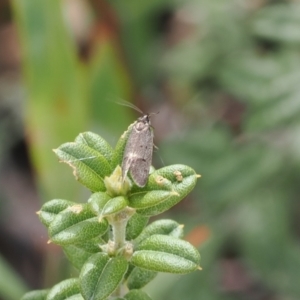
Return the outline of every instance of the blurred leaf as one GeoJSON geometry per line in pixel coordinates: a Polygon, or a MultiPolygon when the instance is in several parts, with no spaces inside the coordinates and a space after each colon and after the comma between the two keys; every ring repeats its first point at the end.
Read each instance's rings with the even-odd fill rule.
{"type": "Polygon", "coordinates": [[[256,131],[262,129],[270,129],[275,128],[288,123],[298,123],[298,118],[300,111],[300,102],[299,104],[300,89],[294,93],[285,97],[284,100],[280,99],[279,101],[274,101],[270,106],[263,108],[256,112],[253,116],[249,117],[248,121],[246,125],[250,131],[256,131]]]}
{"type": "Polygon", "coordinates": [[[272,150],[261,142],[256,144],[251,141],[238,144],[231,143],[228,135],[224,131],[217,128],[213,130],[202,130],[201,134],[197,130],[188,132],[183,139],[176,138],[176,140],[169,141],[168,145],[161,148],[165,156],[172,161],[176,161],[180,160],[185,163],[194,166],[202,176],[199,186],[207,197],[203,199],[203,204],[207,204],[206,209],[210,212],[215,210],[215,214],[220,209],[224,209],[230,202],[239,200],[245,193],[249,193],[254,189],[261,187],[271,178],[275,178],[281,173],[284,161],[277,149],[272,150]],[[206,142],[200,144],[198,140],[206,142]],[[172,150],[176,148],[176,153],[172,150]],[[213,204],[210,199],[214,199],[213,204]]]}
{"type": "Polygon", "coordinates": [[[0,256],[0,279],[1,277],[0,284],[0,294],[3,299],[14,300],[20,299],[20,298],[25,292],[27,288],[26,287],[24,283],[14,270],[9,266],[3,258],[4,257],[0,256]]]}
{"type": "Polygon", "coordinates": [[[36,290],[28,292],[20,299],[23,300],[46,300],[49,290],[36,290]]]}
{"type": "Polygon", "coordinates": [[[300,26],[300,7],[299,3],[284,3],[282,4],[272,5],[265,8],[261,10],[256,14],[253,24],[253,30],[255,34],[261,37],[281,42],[300,44],[300,34],[299,30],[300,26]]]}
{"type": "Polygon", "coordinates": [[[285,196],[280,191],[274,192],[274,191],[254,195],[248,203],[242,207],[238,217],[240,232],[240,238],[245,256],[247,258],[248,264],[256,269],[268,284],[277,290],[288,294],[297,298],[300,292],[300,289],[297,283],[300,279],[300,257],[299,253],[300,249],[299,244],[293,241],[291,232],[289,230],[289,214],[285,196]],[[281,280],[284,278],[291,278],[288,280],[281,280]]]}
{"type": "Polygon", "coordinates": [[[211,40],[207,42],[201,47],[199,47],[202,41],[198,41],[191,40],[180,44],[179,46],[169,52],[166,53],[166,57],[163,59],[163,63],[162,67],[171,75],[175,75],[177,80],[189,83],[195,79],[200,80],[207,76],[207,73],[210,73],[212,65],[218,53],[217,50],[217,45],[215,41],[211,40]],[[176,73],[179,68],[181,70],[179,74],[176,73]],[[198,63],[194,64],[196,60],[198,63]]]}
{"type": "Polygon", "coordinates": [[[37,178],[47,198],[54,198],[58,194],[64,197],[76,199],[76,192],[74,180],[57,164],[50,150],[64,141],[72,139],[75,135],[86,127],[87,107],[85,87],[85,80],[78,60],[76,56],[76,48],[71,40],[64,21],[60,2],[48,0],[43,1],[35,0],[22,1],[14,0],[13,4],[17,27],[22,48],[24,72],[28,97],[25,121],[27,136],[30,143],[30,148],[35,168],[39,176],[37,178]],[[58,180],[57,175],[58,173],[63,180],[58,180]]]}
{"type": "Polygon", "coordinates": [[[132,95],[130,80],[124,66],[121,64],[121,60],[113,46],[113,42],[109,40],[109,37],[105,37],[99,44],[93,57],[89,65],[88,71],[89,79],[89,96],[91,100],[92,109],[91,111],[92,117],[104,127],[111,132],[115,132],[119,133],[126,128],[131,121],[128,114],[124,114],[124,107],[116,103],[120,99],[124,99],[130,102],[132,95]]]}
{"type": "Polygon", "coordinates": [[[172,2],[168,0],[160,1],[162,0],[157,0],[146,2],[142,2],[135,0],[128,2],[118,0],[113,2],[112,3],[118,13],[121,21],[123,35],[126,39],[124,45],[125,49],[130,65],[134,72],[135,76],[135,81],[139,83],[146,83],[156,72],[154,63],[158,57],[158,53],[153,42],[159,29],[157,27],[159,19],[158,13],[165,8],[168,8],[168,4],[172,2]]]}
{"type": "Polygon", "coordinates": [[[141,290],[131,290],[130,292],[126,294],[124,299],[129,300],[150,300],[153,299],[149,297],[146,293],[141,290]]]}

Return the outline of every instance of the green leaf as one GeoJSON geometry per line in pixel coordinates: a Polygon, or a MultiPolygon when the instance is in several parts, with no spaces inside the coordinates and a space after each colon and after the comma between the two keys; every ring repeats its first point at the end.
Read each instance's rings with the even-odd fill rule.
{"type": "Polygon", "coordinates": [[[100,216],[105,205],[111,198],[107,193],[103,192],[98,192],[92,194],[88,201],[88,203],[91,208],[91,209],[95,214],[100,216]]]}
{"type": "Polygon", "coordinates": [[[89,252],[76,245],[66,245],[68,246],[63,246],[63,249],[65,254],[67,258],[77,270],[81,270],[82,267],[86,261],[86,260],[93,254],[89,252]]]}
{"type": "Polygon", "coordinates": [[[132,87],[127,68],[124,64],[115,45],[115,40],[114,35],[109,34],[103,39],[96,39],[93,48],[93,54],[89,58],[87,74],[89,75],[88,86],[88,97],[91,108],[90,112],[92,117],[106,133],[113,132],[121,132],[129,124],[131,119],[129,113],[125,111],[124,107],[115,103],[115,99],[128,99],[132,98],[132,87]]]}
{"type": "Polygon", "coordinates": [[[36,181],[40,184],[39,188],[49,199],[54,198],[58,194],[71,199],[77,195],[76,184],[73,179],[60,165],[55,163],[55,158],[49,151],[54,145],[58,145],[75,135],[81,130],[87,126],[89,101],[86,101],[86,75],[83,66],[78,57],[76,42],[72,37],[63,12],[63,5],[61,1],[17,0],[11,2],[14,14],[14,19],[22,52],[23,80],[26,91],[26,110],[24,114],[26,130],[30,137],[29,142],[30,152],[36,173],[36,181]]]}
{"type": "Polygon", "coordinates": [[[0,284],[0,297],[4,299],[18,299],[26,292],[28,288],[27,289],[26,285],[18,275],[11,265],[9,265],[6,259],[0,255],[0,279],[1,277],[0,284]]]}
{"type": "Polygon", "coordinates": [[[101,239],[102,238],[97,237],[96,238],[88,240],[78,244],[70,245],[63,246],[64,253],[65,253],[69,261],[79,270],[80,270],[85,262],[92,254],[96,253],[101,252],[100,245],[107,243],[101,239]]]}
{"type": "Polygon", "coordinates": [[[171,236],[165,235],[157,234],[151,236],[143,241],[137,246],[137,250],[150,250],[164,252],[176,255],[183,258],[191,261],[198,265],[200,261],[200,254],[196,248],[186,241],[171,236]]]}
{"type": "Polygon", "coordinates": [[[173,195],[174,196],[179,194],[173,191],[156,190],[152,191],[146,192],[144,196],[140,196],[142,195],[137,193],[131,196],[130,197],[130,206],[137,209],[140,209],[152,207],[170,199],[173,195]]]}
{"type": "Polygon", "coordinates": [[[245,123],[245,127],[250,131],[259,130],[263,129],[268,130],[275,128],[279,126],[283,126],[293,120],[297,120],[300,110],[300,105],[298,100],[299,98],[300,91],[293,92],[289,95],[285,95],[283,101],[274,102],[271,106],[264,107],[258,111],[254,114],[249,116],[249,117],[245,123]]]}
{"type": "Polygon", "coordinates": [[[108,227],[108,223],[105,219],[99,220],[90,209],[87,204],[78,204],[70,207],[59,213],[55,218],[50,225],[49,230],[49,234],[51,242],[61,245],[65,245],[77,243],[85,241],[95,237],[100,236],[105,233],[108,227]]]}
{"type": "Polygon", "coordinates": [[[182,225],[177,226],[174,230],[169,233],[170,236],[177,238],[182,239],[184,235],[184,225],[180,224],[182,225]]]}
{"type": "Polygon", "coordinates": [[[151,173],[148,179],[146,186],[142,188],[135,185],[132,187],[131,192],[132,195],[141,193],[146,193],[152,191],[171,191],[174,189],[173,182],[176,182],[176,176],[173,169],[170,169],[174,166],[169,166],[156,170],[154,169],[151,173]],[[172,178],[172,180],[169,179],[170,175],[172,178]],[[167,173],[170,172],[174,172],[170,174],[167,173]],[[169,170],[165,169],[169,167],[169,170]],[[165,175],[169,176],[167,177],[163,176],[165,175]]]}
{"type": "Polygon", "coordinates": [[[198,269],[198,265],[191,261],[176,255],[168,253],[158,251],[146,250],[135,251],[131,259],[131,263],[138,267],[158,272],[163,272],[181,274],[185,274],[189,273],[198,269]]]}
{"type": "Polygon", "coordinates": [[[127,271],[124,277],[125,280],[127,280],[127,279],[133,270],[134,270],[135,266],[129,263],[127,271]]]}
{"type": "Polygon", "coordinates": [[[97,253],[90,257],[83,267],[80,274],[81,290],[82,294],[86,300],[94,299],[101,300],[107,299],[108,296],[111,295],[121,282],[127,270],[128,266],[127,260],[123,257],[117,257],[109,258],[108,254],[101,253],[97,253]]]}
{"type": "Polygon", "coordinates": [[[135,251],[131,259],[132,264],[138,267],[158,272],[165,272],[183,274],[191,272],[199,268],[200,255],[196,248],[187,242],[171,236],[163,235],[152,235],[137,246],[137,251],[135,251]]]}
{"type": "Polygon", "coordinates": [[[105,216],[113,214],[119,212],[128,206],[128,201],[127,197],[121,196],[110,199],[103,208],[102,213],[103,216],[105,216]]]}
{"type": "Polygon", "coordinates": [[[80,133],[75,139],[75,143],[78,143],[86,145],[90,148],[102,154],[110,164],[113,154],[113,148],[100,136],[92,132],[83,132],[85,133],[80,133]]]}
{"type": "Polygon", "coordinates": [[[55,285],[49,292],[46,299],[49,300],[68,300],[74,295],[78,295],[80,292],[79,282],[78,278],[71,278],[73,279],[68,279],[61,282],[55,285]]]}
{"type": "Polygon", "coordinates": [[[140,207],[140,201],[144,207],[148,205],[150,206],[142,209],[138,209],[137,212],[146,216],[151,216],[159,214],[169,209],[185,197],[194,187],[199,176],[195,172],[194,170],[187,166],[183,165],[171,165],[154,171],[149,177],[147,185],[142,190],[134,186],[129,200],[133,207],[137,206],[140,207]],[[154,199],[158,196],[158,200],[154,199]],[[146,194],[150,193],[149,196],[146,194]]]}
{"type": "Polygon", "coordinates": [[[125,295],[125,299],[128,300],[151,300],[151,299],[144,291],[140,290],[131,290],[130,292],[125,295]]]}
{"type": "Polygon", "coordinates": [[[195,171],[191,168],[187,166],[179,164],[171,165],[154,171],[151,175],[145,189],[153,190],[154,189],[161,189],[162,186],[166,188],[163,189],[169,189],[169,182],[173,183],[172,184],[172,189],[176,188],[177,191],[185,190],[187,188],[186,186],[185,180],[190,178],[191,176],[195,181],[198,176],[195,171]]]}
{"type": "Polygon", "coordinates": [[[38,214],[40,221],[47,227],[49,227],[50,223],[52,222],[58,213],[59,213],[68,207],[77,204],[75,203],[67,200],[59,199],[54,199],[44,204],[38,214]]]}
{"type": "Polygon", "coordinates": [[[253,30],[258,36],[269,39],[282,42],[294,43],[299,44],[300,42],[300,35],[299,31],[300,25],[300,6],[298,2],[293,4],[280,4],[268,6],[264,9],[259,11],[253,23],[253,30]]]}
{"type": "Polygon", "coordinates": [[[143,287],[149,282],[156,277],[157,273],[153,271],[148,270],[135,267],[131,273],[130,274],[127,280],[127,285],[129,289],[139,289],[143,287]]]}
{"type": "Polygon", "coordinates": [[[46,300],[49,290],[50,289],[45,289],[41,290],[36,290],[28,292],[22,296],[21,300],[46,300]]]}
{"type": "Polygon", "coordinates": [[[62,144],[59,148],[53,150],[62,162],[66,163],[72,167],[74,171],[73,173],[77,180],[94,192],[101,191],[105,191],[104,177],[110,175],[113,170],[110,165],[106,158],[102,154],[86,145],[80,143],[76,143],[75,142],[62,144]]]}
{"type": "Polygon", "coordinates": [[[105,253],[98,253],[93,255],[92,255],[84,265],[81,270],[80,277],[81,287],[81,291],[85,299],[91,299],[95,298],[95,292],[97,288],[98,283],[97,282],[99,278],[100,280],[103,271],[105,276],[105,267],[108,263],[110,259],[108,255],[105,253]]]}
{"type": "Polygon", "coordinates": [[[127,224],[126,231],[126,240],[130,241],[138,237],[143,230],[146,225],[147,225],[149,218],[150,217],[139,215],[141,214],[135,213],[129,220],[127,224]]]}
{"type": "Polygon", "coordinates": [[[81,294],[76,294],[71,296],[65,299],[69,300],[84,300],[84,299],[81,294]]]}
{"type": "Polygon", "coordinates": [[[118,141],[115,148],[112,160],[112,165],[113,169],[117,167],[118,165],[121,166],[122,164],[123,157],[127,141],[128,138],[135,123],[135,122],[130,125],[129,125],[128,129],[124,132],[118,141]]]}
{"type": "Polygon", "coordinates": [[[181,237],[176,235],[179,230],[181,236],[183,230],[183,226],[176,222],[172,220],[168,219],[161,219],[163,220],[158,220],[153,222],[144,229],[140,235],[136,238],[135,243],[137,245],[147,238],[155,234],[171,235],[176,237],[181,237]],[[176,234],[174,236],[174,231],[176,234]]]}

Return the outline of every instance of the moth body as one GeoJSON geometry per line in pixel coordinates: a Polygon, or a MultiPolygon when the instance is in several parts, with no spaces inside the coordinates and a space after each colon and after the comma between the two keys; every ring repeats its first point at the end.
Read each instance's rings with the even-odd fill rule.
{"type": "Polygon", "coordinates": [[[134,124],[127,141],[124,153],[122,164],[122,180],[124,181],[126,177],[128,172],[129,172],[131,176],[134,181],[138,186],[143,187],[146,185],[148,179],[150,167],[152,162],[153,144],[153,132],[149,115],[147,114],[139,118],[134,124]]]}

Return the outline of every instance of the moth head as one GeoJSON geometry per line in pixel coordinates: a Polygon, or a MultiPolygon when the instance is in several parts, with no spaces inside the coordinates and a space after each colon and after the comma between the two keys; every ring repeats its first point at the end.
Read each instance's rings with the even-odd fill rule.
{"type": "Polygon", "coordinates": [[[140,122],[146,125],[151,125],[151,121],[150,116],[153,115],[160,113],[158,112],[154,113],[152,113],[146,114],[138,118],[138,122],[140,122]]]}
{"type": "Polygon", "coordinates": [[[150,114],[145,114],[147,115],[143,115],[143,116],[138,118],[138,122],[140,122],[144,124],[148,124],[151,125],[150,118],[150,114]]]}

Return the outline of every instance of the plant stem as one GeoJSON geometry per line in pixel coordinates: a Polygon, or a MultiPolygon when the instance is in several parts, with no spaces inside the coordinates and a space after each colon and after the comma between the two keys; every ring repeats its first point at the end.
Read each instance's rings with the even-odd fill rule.
{"type": "Polygon", "coordinates": [[[112,226],[113,240],[115,244],[115,250],[117,250],[121,248],[125,245],[126,237],[126,227],[128,219],[120,216],[119,216],[115,218],[114,222],[111,223],[112,226]]]}
{"type": "MultiPolygon", "coordinates": [[[[113,238],[115,252],[117,252],[125,246],[126,240],[126,229],[127,223],[130,217],[127,213],[123,212],[115,216],[114,221],[110,222],[112,227],[112,235],[113,233],[112,240],[113,238]]],[[[117,297],[121,297],[125,294],[124,291],[124,287],[122,283],[121,283],[115,291],[114,294],[117,297]]]]}

